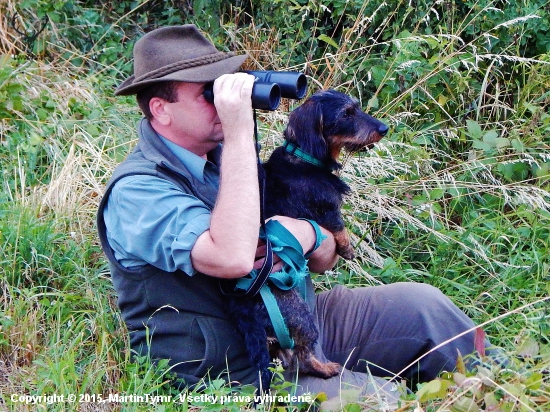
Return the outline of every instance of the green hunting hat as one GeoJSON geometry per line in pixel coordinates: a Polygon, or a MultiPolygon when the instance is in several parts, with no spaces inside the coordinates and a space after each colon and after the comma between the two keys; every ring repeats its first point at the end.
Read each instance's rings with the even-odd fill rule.
{"type": "Polygon", "coordinates": [[[200,33],[195,25],[190,24],[179,26],[170,26],[157,29],[146,34],[136,42],[133,52],[134,58],[134,74],[124,81],[115,91],[115,95],[131,95],[152,84],[163,81],[178,81],[199,83],[212,81],[224,74],[236,72],[248,56],[218,51],[214,45],[200,33]]]}

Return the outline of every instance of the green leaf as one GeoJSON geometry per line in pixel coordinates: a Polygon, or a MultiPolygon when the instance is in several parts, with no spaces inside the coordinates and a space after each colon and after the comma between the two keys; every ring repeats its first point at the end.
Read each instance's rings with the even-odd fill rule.
{"type": "Polygon", "coordinates": [[[367,104],[367,111],[372,108],[373,109],[378,109],[379,107],[379,103],[378,99],[376,95],[374,95],[374,96],[370,98],[367,104]]]}
{"type": "Polygon", "coordinates": [[[88,124],[85,128],[86,132],[90,134],[92,136],[99,136],[101,132],[97,125],[92,124],[88,124]]]}
{"type": "Polygon", "coordinates": [[[480,409],[477,405],[473,399],[466,397],[459,397],[453,404],[450,409],[453,412],[475,412],[480,411],[480,409]]]}
{"type": "Polygon", "coordinates": [[[387,72],[386,68],[381,66],[375,66],[377,65],[370,67],[370,71],[372,75],[375,85],[378,87],[385,79],[387,72]]]}
{"type": "Polygon", "coordinates": [[[472,145],[474,149],[482,150],[487,152],[491,150],[495,147],[490,144],[480,140],[474,140],[472,145]]]}
{"type": "Polygon", "coordinates": [[[434,144],[432,137],[427,135],[421,135],[413,140],[413,143],[417,145],[420,145],[433,146],[434,144]]]}
{"type": "Polygon", "coordinates": [[[499,403],[494,392],[489,392],[484,395],[484,402],[487,410],[497,410],[497,407],[499,403]]]}
{"type": "Polygon", "coordinates": [[[481,380],[483,384],[489,387],[495,387],[495,376],[493,372],[489,369],[486,368],[482,366],[478,366],[476,376],[481,380]]]}
{"type": "Polygon", "coordinates": [[[38,118],[40,121],[44,121],[49,118],[50,114],[51,113],[42,108],[39,108],[36,110],[36,114],[38,118]]]}
{"type": "Polygon", "coordinates": [[[28,143],[32,146],[38,146],[42,144],[44,140],[41,136],[36,133],[32,132],[28,141],[28,143]]]}
{"type": "Polygon", "coordinates": [[[495,140],[495,144],[497,149],[503,149],[511,146],[510,140],[506,138],[496,138],[495,140]]]}
{"type": "Polygon", "coordinates": [[[541,386],[543,378],[543,374],[538,372],[535,372],[529,376],[525,381],[525,384],[528,389],[533,390],[537,390],[541,388],[541,386]]]}
{"type": "Polygon", "coordinates": [[[496,139],[498,138],[498,134],[496,131],[492,130],[484,134],[483,139],[483,141],[493,146],[494,148],[496,145],[496,139]]]}
{"type": "Polygon", "coordinates": [[[330,37],[324,34],[323,34],[318,37],[318,40],[322,41],[336,48],[338,48],[339,47],[337,43],[330,37]]]}
{"type": "Polygon", "coordinates": [[[424,402],[435,399],[440,399],[445,397],[447,393],[448,388],[453,385],[451,381],[439,379],[436,379],[429,382],[424,385],[420,389],[416,394],[420,402],[424,402]]]}
{"type": "Polygon", "coordinates": [[[349,412],[361,412],[361,408],[359,404],[355,403],[351,403],[346,405],[345,404],[344,411],[349,412]]]}
{"type": "Polygon", "coordinates": [[[525,387],[520,384],[506,383],[501,385],[502,390],[509,395],[518,398],[523,394],[525,387]]]}
{"type": "Polygon", "coordinates": [[[482,135],[483,135],[481,127],[478,123],[472,120],[467,120],[467,129],[470,136],[474,138],[481,139],[482,135]]]}
{"type": "Polygon", "coordinates": [[[216,390],[222,388],[225,383],[227,383],[222,379],[215,379],[210,382],[210,386],[216,390]]]}
{"type": "Polygon", "coordinates": [[[518,152],[523,153],[525,150],[523,143],[518,139],[516,138],[517,139],[513,139],[511,142],[512,147],[518,152]]]}
{"type": "Polygon", "coordinates": [[[528,337],[520,343],[517,352],[518,355],[525,358],[532,358],[538,354],[539,350],[539,346],[538,342],[534,339],[530,337],[528,337]]]}
{"type": "Polygon", "coordinates": [[[446,191],[446,189],[438,188],[434,189],[432,189],[428,192],[430,200],[435,200],[440,199],[445,195],[446,191]]]}

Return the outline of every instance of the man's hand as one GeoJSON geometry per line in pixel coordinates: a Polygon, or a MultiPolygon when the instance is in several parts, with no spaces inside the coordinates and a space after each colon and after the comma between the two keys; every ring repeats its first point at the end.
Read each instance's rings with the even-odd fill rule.
{"type": "MultiPolygon", "coordinates": [[[[260,269],[264,263],[266,254],[266,247],[265,242],[259,239],[258,246],[256,253],[256,259],[254,263],[254,269],[260,269]]],[[[284,262],[275,254],[273,254],[273,267],[270,273],[274,273],[282,270],[284,262]]]]}
{"type": "Polygon", "coordinates": [[[227,143],[235,139],[242,137],[248,138],[253,135],[254,126],[251,95],[255,79],[254,76],[245,73],[225,74],[214,81],[214,103],[224,131],[224,141],[227,143]]]}
{"type": "MultiPolygon", "coordinates": [[[[309,258],[308,266],[311,272],[320,273],[330,269],[335,265],[339,258],[335,251],[336,245],[332,233],[321,227],[321,231],[327,237],[309,258]]],[[[300,243],[305,254],[312,250],[316,242],[316,233],[312,226],[309,222],[284,216],[275,216],[270,219],[279,221],[300,243]]],[[[256,253],[256,260],[254,265],[254,269],[260,269],[264,261],[266,250],[264,243],[260,241],[256,253]]],[[[279,257],[274,254],[274,265],[272,273],[276,272],[282,269],[283,263],[279,257]]]]}

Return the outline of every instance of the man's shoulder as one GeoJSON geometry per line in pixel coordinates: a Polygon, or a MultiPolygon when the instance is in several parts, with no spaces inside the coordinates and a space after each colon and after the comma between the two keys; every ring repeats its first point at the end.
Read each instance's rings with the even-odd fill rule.
{"type": "Polygon", "coordinates": [[[155,187],[168,186],[166,187],[173,186],[172,183],[156,175],[150,174],[131,174],[129,175],[125,175],[120,177],[117,181],[113,183],[112,191],[120,191],[126,189],[141,188],[150,186],[155,187]]]}

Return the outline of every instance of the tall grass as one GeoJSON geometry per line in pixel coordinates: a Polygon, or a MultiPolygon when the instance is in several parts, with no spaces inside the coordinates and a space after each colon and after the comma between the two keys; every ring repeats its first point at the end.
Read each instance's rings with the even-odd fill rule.
{"type": "MultiPolygon", "coordinates": [[[[521,57],[512,44],[497,55],[483,47],[493,28],[465,41],[463,35],[470,25],[481,24],[491,9],[477,9],[458,21],[451,15],[439,33],[427,35],[415,30],[438,13],[435,8],[397,37],[386,38],[383,34],[406,20],[392,12],[375,31],[368,46],[359,42],[376,16],[364,14],[366,1],[353,24],[345,30],[339,44],[329,38],[307,44],[305,26],[292,37],[281,36],[282,28],[269,28],[257,21],[246,27],[230,24],[245,18],[237,8],[222,27],[230,41],[251,54],[250,67],[315,70],[310,89],[333,87],[357,96],[371,113],[391,124],[391,134],[371,151],[343,158],[342,176],[354,190],[343,211],[360,257],[352,262],[342,262],[332,271],[315,277],[320,290],[338,283],[354,286],[404,281],[426,282],[439,287],[489,333],[493,342],[501,345],[513,360],[505,370],[488,365],[470,372],[459,365],[455,375],[447,374],[404,397],[401,410],[460,411],[480,410],[543,411],[550,407],[549,285],[550,253],[549,137],[550,133],[550,60],[547,55],[530,58],[521,57]],[[283,41],[290,41],[309,50],[300,64],[283,41]],[[322,59],[312,58],[319,43],[325,46],[322,59]]],[[[106,180],[135,142],[134,125],[139,118],[132,101],[112,99],[113,80],[70,64],[92,58],[72,49],[69,57],[52,42],[47,47],[57,51],[50,62],[19,55],[25,49],[9,24],[7,12],[0,19],[0,163],[3,169],[0,206],[0,410],[186,410],[199,407],[192,402],[158,404],[93,402],[28,405],[12,401],[11,395],[92,395],[125,394],[178,395],[169,385],[170,370],[165,364],[153,365],[146,359],[133,359],[95,231],[94,215],[106,180]]],[[[281,142],[281,131],[292,103],[285,103],[280,111],[260,114],[264,155],[281,142]]],[[[227,394],[232,390],[211,376],[210,393],[227,394]]],[[[520,25],[537,17],[531,14],[515,16],[502,24],[520,25]]],[[[60,38],[61,25],[48,26],[43,38],[60,38]]],[[[314,6],[300,11],[312,19],[325,11],[314,6]]],[[[233,411],[247,406],[237,401],[224,406],[233,411]]],[[[368,399],[365,404],[348,404],[348,408],[368,409],[368,399]]],[[[282,393],[289,388],[281,382],[274,387],[282,393]]],[[[14,11],[12,3],[2,3],[3,10],[14,11]]],[[[219,411],[221,405],[202,405],[219,411]]]]}

